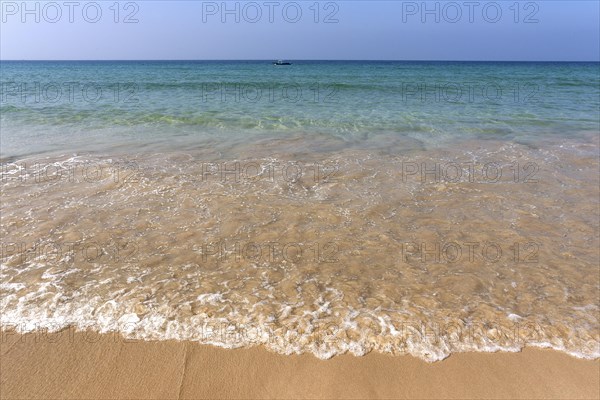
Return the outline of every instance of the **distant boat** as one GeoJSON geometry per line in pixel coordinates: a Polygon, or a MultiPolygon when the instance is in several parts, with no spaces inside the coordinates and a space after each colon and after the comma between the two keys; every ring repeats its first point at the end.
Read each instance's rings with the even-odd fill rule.
{"type": "Polygon", "coordinates": [[[279,60],[275,62],[273,62],[273,65],[291,65],[291,63],[282,61],[283,60],[279,60]]]}

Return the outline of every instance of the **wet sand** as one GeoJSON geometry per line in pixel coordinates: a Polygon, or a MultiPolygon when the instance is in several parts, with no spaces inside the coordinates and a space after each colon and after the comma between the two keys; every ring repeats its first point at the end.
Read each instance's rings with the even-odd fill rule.
{"type": "Polygon", "coordinates": [[[65,330],[59,333],[22,335],[12,332],[3,332],[1,346],[1,398],[125,399],[228,398],[554,398],[598,398],[600,391],[600,360],[582,360],[551,350],[528,348],[519,353],[457,353],[440,362],[428,363],[410,356],[391,356],[373,353],[363,357],[344,355],[321,361],[311,355],[285,356],[269,352],[260,347],[230,350],[188,342],[166,341],[149,342],[125,340],[117,334],[84,333],[65,330]]]}

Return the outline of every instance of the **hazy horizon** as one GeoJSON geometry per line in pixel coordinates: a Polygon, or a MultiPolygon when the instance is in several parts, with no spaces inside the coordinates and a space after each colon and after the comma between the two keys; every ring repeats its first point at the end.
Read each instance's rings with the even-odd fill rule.
{"type": "Polygon", "coordinates": [[[15,61],[20,62],[26,61],[37,62],[75,62],[79,61],[86,62],[98,62],[102,61],[111,62],[133,62],[137,61],[144,62],[157,62],[161,61],[168,62],[184,61],[205,62],[214,62],[261,61],[270,62],[278,60],[301,62],[455,62],[460,63],[462,62],[491,63],[497,62],[504,63],[600,63],[600,60],[463,60],[441,59],[423,59],[419,60],[415,59],[289,59],[272,58],[268,59],[0,59],[0,62],[6,61],[11,62],[15,61]]]}

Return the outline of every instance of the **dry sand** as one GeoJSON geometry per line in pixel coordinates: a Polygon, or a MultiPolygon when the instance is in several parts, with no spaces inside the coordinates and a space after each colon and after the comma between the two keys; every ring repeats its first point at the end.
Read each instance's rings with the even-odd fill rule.
{"type": "Polygon", "coordinates": [[[364,357],[345,355],[324,361],[310,355],[286,356],[271,353],[262,348],[228,350],[189,342],[164,341],[160,342],[127,341],[117,334],[76,333],[67,329],[61,333],[20,335],[13,332],[2,332],[0,393],[2,398],[64,398],[73,399],[96,398],[158,399],[197,398],[482,398],[600,398],[600,360],[582,360],[551,350],[527,349],[520,353],[470,353],[456,354],[443,361],[431,364],[409,356],[390,356],[372,353],[364,357]]]}

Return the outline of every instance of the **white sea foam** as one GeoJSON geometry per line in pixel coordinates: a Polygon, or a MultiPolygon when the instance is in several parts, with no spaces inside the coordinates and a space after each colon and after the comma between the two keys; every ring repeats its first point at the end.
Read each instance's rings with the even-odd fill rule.
{"type": "MultiPolygon", "coordinates": [[[[463,325],[464,330],[437,334],[435,325],[427,326],[428,321],[407,320],[405,324],[390,321],[389,314],[365,310],[350,309],[339,321],[329,318],[328,304],[324,303],[313,312],[306,312],[291,325],[279,324],[265,315],[241,315],[232,310],[228,318],[212,317],[204,313],[186,318],[173,319],[170,315],[154,311],[141,316],[132,311],[131,305],[113,300],[104,301],[98,297],[87,299],[76,299],[66,304],[60,301],[61,293],[46,298],[42,306],[32,306],[31,300],[46,295],[46,286],[40,286],[39,292],[16,298],[15,293],[23,289],[23,285],[13,284],[3,284],[2,288],[9,293],[0,303],[2,313],[1,322],[3,329],[13,329],[22,333],[40,330],[56,332],[68,327],[74,327],[79,330],[93,330],[101,333],[118,332],[127,338],[149,340],[188,340],[228,348],[246,347],[260,345],[281,354],[296,354],[309,353],[321,359],[327,359],[339,354],[350,353],[357,356],[362,356],[372,351],[396,354],[409,354],[431,362],[442,360],[455,352],[494,352],[499,351],[516,352],[527,346],[550,348],[567,353],[578,358],[595,359],[600,357],[600,346],[591,337],[587,343],[576,337],[549,337],[544,334],[536,340],[515,341],[510,338],[499,338],[499,332],[494,328],[474,334],[463,320],[452,323],[463,325]],[[360,318],[368,317],[374,325],[361,325],[360,318]]],[[[207,293],[197,297],[200,302],[213,305],[225,302],[221,294],[207,293]]],[[[292,310],[292,306],[282,306],[281,319],[285,319],[292,310]]]]}

